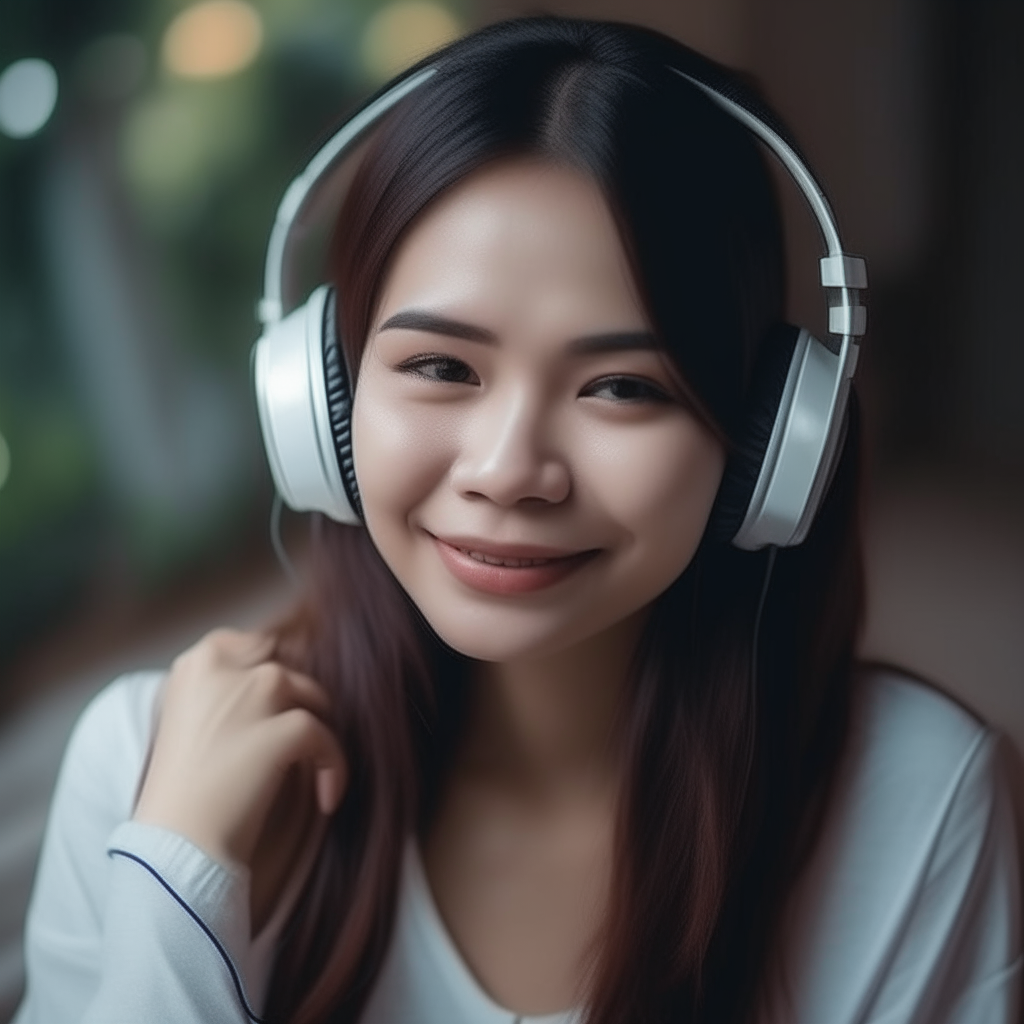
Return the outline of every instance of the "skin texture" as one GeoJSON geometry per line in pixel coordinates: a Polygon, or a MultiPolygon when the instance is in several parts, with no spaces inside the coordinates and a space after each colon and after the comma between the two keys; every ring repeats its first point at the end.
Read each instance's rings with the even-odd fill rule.
{"type": "Polygon", "coordinates": [[[251,915],[254,934],[264,924],[316,818],[316,812],[332,814],[344,792],[348,771],[338,742],[322,720],[329,707],[327,695],[315,681],[268,660],[274,643],[268,636],[217,629],[176,659],[165,683],[158,729],[133,818],[177,832],[227,866],[252,869],[251,915]]]}
{"type": "Polygon", "coordinates": [[[469,727],[425,846],[426,869],[439,910],[471,970],[498,1002],[521,1013],[563,1010],[579,998],[607,894],[617,784],[614,727],[621,690],[648,606],[688,565],[704,530],[724,466],[724,449],[685,405],[672,365],[654,348],[611,214],[593,182],[569,168],[511,161],[482,170],[433,205],[410,230],[392,263],[356,386],[353,429],[356,469],[370,533],[388,564],[436,631],[457,650],[481,661],[469,727]],[[537,570],[509,568],[498,579],[466,569],[435,537],[493,556],[594,553],[549,585],[523,589],[514,578],[537,570]]]}
{"type": "Polygon", "coordinates": [[[435,203],[410,231],[392,265],[357,383],[353,417],[354,463],[371,535],[391,569],[438,633],[459,652],[491,662],[548,656],[613,626],[653,601],[688,564],[703,531],[725,462],[722,449],[682,401],[670,363],[654,347],[616,349],[611,335],[649,336],[613,220],[597,188],[586,177],[565,168],[522,162],[487,168],[435,203]],[[515,596],[485,595],[457,581],[445,567],[433,537],[462,539],[465,547],[536,545],[564,553],[597,551],[597,555],[557,585],[515,596]],[[485,343],[387,324],[420,310],[487,331],[494,339],[485,343]],[[581,352],[583,339],[602,339],[608,351],[581,352]],[[637,399],[617,398],[615,388],[632,388],[637,399]]]}
{"type": "MultiPolygon", "coordinates": [[[[369,532],[386,562],[440,637],[478,663],[469,722],[434,820],[421,842],[431,890],[453,939],[482,986],[500,1003],[521,1013],[548,1013],[578,1001],[607,897],[618,779],[614,726],[630,661],[652,601],[687,567],[704,530],[726,460],[722,446],[687,407],[675,369],[654,344],[610,211],[593,181],[565,167],[517,159],[483,168],[431,205],[402,238],[389,269],[356,383],[353,421],[355,465],[369,532]]],[[[221,632],[205,639],[175,663],[136,817],[177,830],[213,855],[252,868],[254,929],[268,915],[318,811],[329,814],[344,794],[345,756],[320,721],[326,705],[318,684],[268,663],[267,638],[221,632]]]]}

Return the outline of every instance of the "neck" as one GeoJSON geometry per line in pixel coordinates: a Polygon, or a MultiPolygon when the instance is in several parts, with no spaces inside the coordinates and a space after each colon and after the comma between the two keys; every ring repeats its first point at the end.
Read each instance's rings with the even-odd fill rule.
{"type": "Polygon", "coordinates": [[[588,640],[550,656],[499,663],[482,663],[478,668],[468,734],[462,764],[471,771],[485,773],[490,779],[552,797],[612,786],[617,775],[616,722],[630,663],[647,615],[641,612],[588,640]]]}

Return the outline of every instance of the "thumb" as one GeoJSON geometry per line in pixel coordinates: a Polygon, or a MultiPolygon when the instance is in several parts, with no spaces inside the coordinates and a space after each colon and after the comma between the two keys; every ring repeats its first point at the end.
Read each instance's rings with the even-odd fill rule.
{"type": "Polygon", "coordinates": [[[315,776],[315,786],[317,802],[320,812],[325,816],[330,816],[334,814],[341,802],[347,787],[348,775],[347,767],[343,761],[330,766],[317,766],[315,776]]]}
{"type": "Polygon", "coordinates": [[[276,751],[274,759],[282,769],[293,763],[304,762],[312,767],[315,774],[315,793],[319,809],[326,815],[334,814],[346,790],[349,774],[346,758],[334,734],[327,725],[315,715],[303,708],[293,708],[274,717],[266,726],[267,732],[272,738],[271,742],[276,751]]]}
{"type": "Polygon", "coordinates": [[[336,811],[346,792],[349,776],[347,760],[332,730],[317,719],[313,730],[311,758],[315,774],[315,790],[318,807],[323,815],[330,816],[336,811]]]}

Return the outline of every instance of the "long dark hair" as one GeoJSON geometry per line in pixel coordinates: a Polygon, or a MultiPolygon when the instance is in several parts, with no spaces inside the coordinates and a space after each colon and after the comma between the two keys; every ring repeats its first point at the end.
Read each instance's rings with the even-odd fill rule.
{"type": "MultiPolygon", "coordinates": [[[[588,1024],[742,1021],[767,997],[771,941],[780,933],[786,896],[814,844],[844,741],[862,589],[856,520],[859,429],[854,402],[844,449],[823,508],[803,546],[779,552],[754,643],[768,555],[737,550],[708,532],[690,566],[656,602],[631,672],[621,737],[625,768],[618,814],[611,897],[585,995],[588,1024]]],[[[783,259],[777,204],[760,153],[748,134],[669,67],[696,68],[719,82],[737,84],[729,73],[664,36],[635,26],[540,17],[497,24],[460,41],[431,59],[437,73],[396,108],[370,141],[340,216],[332,266],[348,366],[358,366],[390,257],[411,223],[427,205],[474,170],[496,160],[527,155],[568,164],[590,175],[607,196],[652,326],[683,375],[706,425],[735,448],[764,344],[782,315],[783,259]]],[[[267,1017],[296,1024],[356,1022],[382,965],[392,930],[403,847],[430,817],[460,725],[468,692],[465,663],[433,638],[363,531],[317,518],[313,524],[314,575],[306,608],[287,629],[281,646],[333,694],[336,729],[352,766],[349,790],[280,944],[268,997],[267,1017]]]]}

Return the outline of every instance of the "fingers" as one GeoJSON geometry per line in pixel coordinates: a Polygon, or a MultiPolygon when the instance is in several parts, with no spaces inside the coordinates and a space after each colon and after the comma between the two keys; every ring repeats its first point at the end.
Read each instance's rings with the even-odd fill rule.
{"type": "Polygon", "coordinates": [[[347,769],[342,773],[331,769],[319,769],[315,775],[315,781],[317,804],[322,815],[329,817],[334,814],[343,799],[347,785],[348,778],[347,769]]]}
{"type": "Polygon", "coordinates": [[[334,814],[344,795],[348,779],[348,767],[346,759],[334,734],[316,715],[303,708],[293,708],[266,721],[267,741],[272,749],[269,753],[283,774],[292,764],[303,763],[311,764],[315,771],[315,788],[318,806],[324,815],[334,814]]]}
{"type": "Polygon", "coordinates": [[[276,640],[273,634],[260,631],[245,632],[227,629],[219,629],[209,635],[213,655],[217,661],[228,666],[239,668],[249,668],[260,664],[270,658],[275,648],[276,640]]]}
{"type": "Polygon", "coordinates": [[[262,697],[273,711],[278,712],[295,705],[302,707],[323,718],[329,717],[331,709],[331,702],[325,690],[310,677],[274,662],[266,662],[251,671],[253,685],[260,688],[262,697]]]}
{"type": "Polygon", "coordinates": [[[136,816],[183,834],[212,855],[249,864],[267,817],[292,765],[302,765],[318,808],[325,816],[335,813],[345,794],[349,773],[345,757],[330,725],[331,701],[326,691],[308,676],[275,661],[275,638],[268,634],[219,629],[207,635],[177,659],[166,683],[152,756],[136,809],[136,816]]]}
{"type": "Polygon", "coordinates": [[[219,628],[208,633],[182,655],[180,660],[193,661],[212,667],[252,668],[271,657],[277,640],[273,634],[260,631],[243,631],[224,628],[219,628]]]}
{"type": "Polygon", "coordinates": [[[327,718],[331,709],[330,700],[323,688],[310,677],[270,659],[274,652],[275,638],[267,633],[218,629],[209,633],[177,659],[183,671],[177,674],[187,682],[197,681],[197,685],[208,686],[213,678],[227,679],[242,672],[248,688],[262,700],[264,706],[273,713],[297,704],[327,718]]]}

